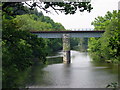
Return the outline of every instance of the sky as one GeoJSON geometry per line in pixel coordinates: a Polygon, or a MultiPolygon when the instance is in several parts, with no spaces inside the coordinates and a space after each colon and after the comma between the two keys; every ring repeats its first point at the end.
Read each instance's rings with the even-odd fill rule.
{"type": "Polygon", "coordinates": [[[89,28],[93,28],[95,27],[91,25],[91,22],[95,20],[96,17],[100,16],[104,16],[107,12],[107,11],[111,11],[112,12],[114,10],[118,10],[118,3],[120,0],[91,0],[91,3],[93,8],[91,12],[89,14],[87,11],[81,12],[78,11],[76,14],[72,15],[66,15],[63,13],[59,13],[59,15],[56,13],[54,13],[50,14],[52,13],[47,13],[43,12],[44,15],[47,16],[51,17],[51,19],[52,19],[56,22],[61,23],[65,28],[66,29],[82,29],[89,28]]]}

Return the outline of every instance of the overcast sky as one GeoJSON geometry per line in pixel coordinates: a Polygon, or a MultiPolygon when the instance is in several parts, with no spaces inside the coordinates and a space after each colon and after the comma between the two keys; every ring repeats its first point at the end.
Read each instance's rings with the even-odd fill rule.
{"type": "Polygon", "coordinates": [[[114,10],[118,10],[118,1],[120,1],[120,0],[91,0],[91,5],[92,3],[93,8],[91,12],[92,13],[89,13],[86,11],[82,13],[80,12],[75,13],[77,14],[71,15],[66,15],[59,13],[59,15],[55,14],[57,13],[49,14],[44,13],[45,16],[48,16],[52,18],[55,22],[59,22],[60,23],[67,29],[73,29],[88,28],[94,28],[91,24],[92,20],[93,22],[95,18],[99,16],[103,16],[105,15],[107,11],[111,11],[112,12],[114,10]]]}

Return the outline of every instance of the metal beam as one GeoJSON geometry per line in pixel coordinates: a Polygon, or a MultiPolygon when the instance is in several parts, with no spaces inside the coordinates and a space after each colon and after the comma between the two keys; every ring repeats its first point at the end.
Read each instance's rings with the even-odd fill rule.
{"type": "Polygon", "coordinates": [[[106,31],[31,31],[31,33],[35,34],[39,37],[44,38],[63,38],[63,34],[69,34],[71,38],[72,37],[101,37],[101,35],[106,31]]]}

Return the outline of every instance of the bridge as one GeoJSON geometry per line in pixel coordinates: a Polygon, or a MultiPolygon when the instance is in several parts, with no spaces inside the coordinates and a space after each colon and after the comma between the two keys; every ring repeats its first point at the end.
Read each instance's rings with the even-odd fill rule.
{"type": "Polygon", "coordinates": [[[104,33],[104,31],[31,31],[31,33],[35,34],[39,37],[44,38],[63,38],[64,33],[65,34],[69,34],[71,38],[72,37],[101,37],[102,33],[104,33]]]}
{"type": "Polygon", "coordinates": [[[68,38],[73,37],[101,37],[102,35],[105,31],[100,31],[88,30],[90,31],[86,30],[88,31],[83,30],[81,31],[31,31],[31,33],[36,35],[41,38],[63,38],[63,51],[64,53],[63,58],[63,62],[66,63],[70,63],[71,62],[70,57],[70,39],[68,38]]]}

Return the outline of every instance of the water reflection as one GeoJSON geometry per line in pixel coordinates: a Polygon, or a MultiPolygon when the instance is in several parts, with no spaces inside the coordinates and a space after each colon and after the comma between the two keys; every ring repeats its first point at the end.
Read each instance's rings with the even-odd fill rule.
{"type": "MultiPolygon", "coordinates": [[[[70,64],[62,64],[64,63],[53,64],[49,65],[41,70],[39,70],[39,66],[38,66],[34,69],[37,69],[31,74],[35,74],[33,75],[34,81],[34,83],[30,84],[29,87],[44,88],[48,87],[51,88],[105,88],[107,84],[111,83],[112,82],[117,82],[118,80],[118,70],[117,65],[113,65],[101,63],[93,63],[92,64],[91,59],[88,54],[89,53],[83,53],[75,51],[71,51],[72,59],[72,63],[70,64]]],[[[54,56],[54,60],[53,58],[49,58],[51,59],[54,61],[61,61],[57,59],[59,58],[55,58],[54,56]]],[[[62,58],[61,59],[62,61],[62,58]]]]}

